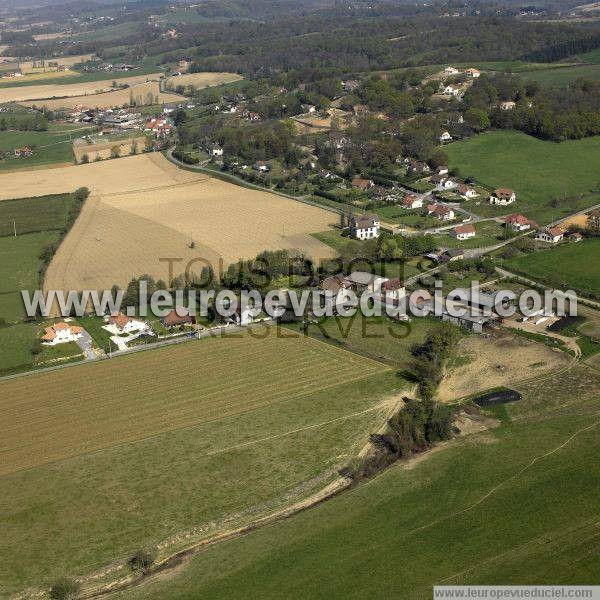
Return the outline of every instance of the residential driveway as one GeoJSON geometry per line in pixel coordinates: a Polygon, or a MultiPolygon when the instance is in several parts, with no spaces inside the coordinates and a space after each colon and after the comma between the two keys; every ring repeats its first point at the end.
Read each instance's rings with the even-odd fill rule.
{"type": "Polygon", "coordinates": [[[93,342],[91,337],[87,331],[84,331],[81,337],[76,340],[77,345],[81,348],[85,355],[85,360],[90,360],[95,358],[95,355],[93,351],[93,342]]]}

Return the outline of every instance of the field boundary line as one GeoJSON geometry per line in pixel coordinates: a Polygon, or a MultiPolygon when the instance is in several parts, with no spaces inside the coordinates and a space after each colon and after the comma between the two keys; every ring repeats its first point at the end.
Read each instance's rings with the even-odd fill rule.
{"type": "MultiPolygon", "coordinates": [[[[527,464],[518,471],[492,488],[478,500],[472,504],[462,509],[407,532],[406,536],[422,531],[438,524],[470,511],[484,502],[506,484],[517,478],[532,467],[538,462],[556,453],[565,447],[575,438],[582,433],[594,428],[600,424],[600,420],[577,430],[558,446],[547,452],[534,458],[527,464]]],[[[600,413],[595,413],[596,416],[600,415],[600,413]]]]}
{"type": "Polygon", "coordinates": [[[284,437],[305,431],[325,426],[337,422],[349,419],[382,409],[380,402],[379,404],[364,410],[348,414],[325,421],[300,428],[269,436],[255,440],[221,449],[215,450],[200,456],[199,458],[211,456],[257,444],[267,441],[284,437]]]}
{"type": "MultiPolygon", "coordinates": [[[[522,550],[528,546],[542,542],[549,542],[554,541],[576,532],[584,530],[591,526],[599,527],[600,523],[596,518],[592,520],[568,529],[556,535],[552,535],[552,533],[545,533],[518,546],[495,555],[473,566],[435,582],[436,585],[441,585],[451,580],[455,579],[483,566],[518,551],[522,550]]],[[[586,541],[600,535],[600,533],[596,533],[582,541],[586,541]]]]}

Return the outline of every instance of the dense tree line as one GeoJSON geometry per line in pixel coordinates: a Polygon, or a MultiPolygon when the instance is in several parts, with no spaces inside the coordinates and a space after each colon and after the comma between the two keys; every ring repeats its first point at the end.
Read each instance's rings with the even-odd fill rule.
{"type": "Polygon", "coordinates": [[[581,138],[600,134],[600,82],[591,81],[580,79],[563,88],[552,88],[544,89],[534,82],[525,83],[518,76],[507,74],[493,76],[481,76],[465,96],[465,103],[471,111],[487,111],[490,125],[496,128],[507,129],[516,129],[541,138],[556,141],[581,138]],[[515,108],[511,110],[502,110],[499,105],[503,101],[515,101],[515,108]]]}

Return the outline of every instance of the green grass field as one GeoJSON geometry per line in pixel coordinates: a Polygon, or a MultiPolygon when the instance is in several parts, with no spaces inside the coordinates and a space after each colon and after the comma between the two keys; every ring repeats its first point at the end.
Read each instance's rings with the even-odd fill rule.
{"type": "Polygon", "coordinates": [[[507,270],[513,268],[521,273],[548,284],[563,288],[570,288],[594,297],[600,297],[600,239],[595,238],[576,243],[569,243],[553,248],[519,256],[506,262],[507,270]]]}
{"type": "Polygon", "coordinates": [[[447,145],[444,150],[448,154],[451,166],[459,168],[462,177],[473,177],[483,184],[493,188],[500,187],[513,188],[517,194],[517,203],[506,207],[491,206],[483,199],[479,205],[471,201],[464,206],[483,216],[502,215],[519,212],[543,224],[550,222],[598,202],[598,195],[594,198],[591,194],[600,191],[600,179],[594,163],[600,152],[600,136],[559,143],[543,141],[516,131],[492,131],[463,141],[447,145]],[[554,198],[574,197],[583,194],[583,199],[564,202],[556,209],[550,204],[554,198]]]}
{"type": "MultiPolygon", "coordinates": [[[[358,313],[352,318],[328,318],[321,321],[319,325],[310,324],[307,333],[310,337],[385,363],[398,368],[406,368],[411,358],[410,349],[413,344],[422,342],[428,331],[438,326],[439,321],[427,318],[416,318],[409,322],[400,322],[384,317],[371,317],[367,318],[358,313]]],[[[299,326],[293,325],[290,329],[299,330],[299,326]]]]}
{"type": "Polygon", "coordinates": [[[595,539],[600,532],[596,481],[600,474],[597,452],[600,379],[592,369],[581,369],[522,387],[526,399],[489,412],[503,421],[497,428],[456,441],[406,468],[401,462],[354,489],[280,523],[206,549],[183,564],[178,571],[110,597],[116,599],[194,600],[198,598],[293,599],[432,598],[432,585],[594,584],[598,581],[595,539]],[[581,380],[587,378],[587,387],[573,388],[573,382],[581,380]],[[583,390],[575,396],[572,389],[583,390]],[[596,387],[588,385],[592,377],[596,387]],[[561,402],[569,406],[560,410],[561,402]]]}
{"type": "Polygon", "coordinates": [[[44,586],[61,574],[84,575],[116,560],[124,560],[139,547],[168,541],[164,553],[298,499],[325,485],[361,449],[389,406],[384,400],[402,391],[407,383],[386,365],[287,331],[280,337],[256,330],[254,334],[199,341],[13,380],[0,383],[0,402],[3,416],[0,427],[4,451],[0,474],[3,490],[0,548],[0,597],[31,585],[44,586]]]}
{"type": "Polygon", "coordinates": [[[563,87],[571,82],[581,78],[596,81],[600,80],[600,64],[584,64],[575,66],[556,66],[556,68],[536,69],[529,71],[525,70],[518,73],[523,79],[528,80],[536,81],[541,85],[545,87],[563,87]]]}
{"type": "Polygon", "coordinates": [[[78,124],[55,124],[49,124],[48,130],[39,132],[29,131],[0,131],[0,149],[7,154],[4,160],[0,160],[0,172],[11,170],[40,168],[54,164],[73,163],[72,144],[71,139],[83,136],[90,132],[91,128],[82,126],[78,124]],[[15,158],[12,150],[24,146],[38,146],[35,154],[28,158],[15,158]]]}
{"type": "Polygon", "coordinates": [[[578,55],[578,58],[585,63],[600,64],[600,47],[598,49],[585,53],[578,55]]]}
{"type": "Polygon", "coordinates": [[[13,236],[16,228],[17,235],[44,231],[61,230],[66,225],[68,213],[72,205],[72,197],[69,193],[47,196],[4,201],[0,203],[0,236],[13,236]]]}

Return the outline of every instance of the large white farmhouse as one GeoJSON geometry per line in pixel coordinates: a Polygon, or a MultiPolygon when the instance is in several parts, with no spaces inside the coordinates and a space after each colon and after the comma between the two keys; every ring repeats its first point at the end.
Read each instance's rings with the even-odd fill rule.
{"type": "Polygon", "coordinates": [[[379,238],[380,220],[377,215],[366,215],[364,216],[353,216],[350,221],[350,234],[353,238],[362,240],[375,238],[379,238]]]}
{"type": "Polygon", "coordinates": [[[44,335],[42,337],[42,344],[52,346],[63,343],[72,342],[82,337],[84,330],[82,327],[70,325],[69,323],[63,322],[59,322],[50,327],[46,327],[44,335]]]}

